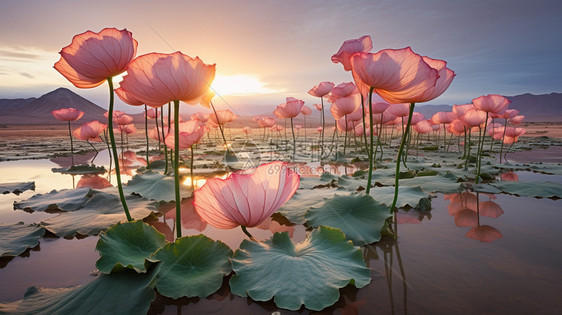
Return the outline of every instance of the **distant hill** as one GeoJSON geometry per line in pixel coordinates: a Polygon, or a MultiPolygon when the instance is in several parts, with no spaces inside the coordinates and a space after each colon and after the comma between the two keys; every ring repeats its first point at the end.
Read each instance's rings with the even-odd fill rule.
{"type": "Polygon", "coordinates": [[[8,99],[0,100],[0,124],[52,124],[67,123],[58,121],[51,113],[51,111],[63,108],[73,107],[84,112],[84,117],[72,124],[80,124],[94,120],[105,121],[104,114],[106,110],[66,88],[59,88],[38,98],[8,100],[8,99]]]}
{"type": "MultiPolygon", "coordinates": [[[[542,121],[547,122],[562,121],[562,93],[555,93],[536,95],[528,93],[522,95],[510,96],[505,96],[512,102],[509,106],[509,108],[520,110],[520,115],[526,116],[525,121],[542,121]]],[[[420,112],[428,119],[437,112],[442,111],[451,111],[453,106],[447,105],[422,105],[420,106],[416,106],[416,111],[420,112]]]]}
{"type": "MultiPolygon", "coordinates": [[[[66,88],[59,88],[38,98],[0,99],[0,124],[9,125],[34,124],[63,124],[52,116],[51,111],[62,108],[73,107],[86,113],[84,117],[72,124],[77,125],[93,120],[107,121],[103,115],[107,110],[99,106],[66,88]]],[[[513,96],[506,96],[512,101],[510,108],[519,109],[521,115],[526,115],[526,121],[562,121],[562,93],[555,93],[536,95],[530,93],[513,96]]],[[[427,118],[440,111],[451,111],[452,105],[417,105],[415,109],[427,118]]],[[[235,121],[229,124],[231,127],[256,126],[250,115],[240,117],[235,121]]],[[[313,114],[307,118],[307,123],[317,125],[320,120],[318,111],[313,110],[313,114]]],[[[211,112],[207,109],[197,108],[189,108],[186,113],[182,113],[183,119],[189,119],[190,113],[199,110],[206,112],[211,112]]],[[[143,124],[144,120],[143,114],[134,114],[134,123],[143,124]]],[[[326,109],[326,122],[333,125],[329,111],[329,105],[326,109]]],[[[295,118],[294,124],[303,124],[302,116],[295,118]]],[[[284,125],[283,120],[278,119],[279,124],[284,125]]]]}

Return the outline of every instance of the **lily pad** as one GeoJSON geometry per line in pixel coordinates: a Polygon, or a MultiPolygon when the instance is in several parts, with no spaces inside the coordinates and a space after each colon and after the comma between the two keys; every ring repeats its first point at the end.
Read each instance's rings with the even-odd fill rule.
{"type": "Polygon", "coordinates": [[[14,209],[19,209],[35,211],[73,211],[82,207],[91,197],[91,189],[86,187],[83,188],[73,189],[54,190],[48,193],[42,194],[37,194],[29,198],[29,199],[18,202],[14,202],[14,209]]]}
{"type": "MultiPolygon", "coordinates": [[[[124,187],[124,191],[128,194],[135,193],[145,198],[160,201],[171,201],[175,200],[174,177],[166,176],[157,172],[152,171],[148,171],[144,173],[135,175],[124,187]]],[[[185,187],[179,191],[183,199],[191,196],[191,192],[185,187]]]]}
{"type": "Polygon", "coordinates": [[[430,193],[450,193],[459,192],[461,183],[457,182],[457,178],[452,172],[447,172],[443,175],[438,175],[417,177],[409,179],[400,180],[400,185],[407,186],[420,186],[423,191],[430,193]]]}
{"type": "MultiPolygon", "coordinates": [[[[429,195],[422,190],[419,186],[412,187],[408,186],[399,186],[399,193],[397,202],[396,207],[400,208],[407,205],[411,207],[415,207],[419,203],[422,198],[427,198],[429,195]]],[[[395,187],[376,187],[370,191],[370,195],[377,201],[388,206],[392,205],[393,200],[395,187]]]]}
{"type": "Polygon", "coordinates": [[[0,304],[0,313],[21,314],[146,314],[156,294],[152,287],[152,283],[159,269],[158,265],[146,274],[138,274],[133,271],[121,272],[108,275],[103,274],[88,284],[72,288],[47,289],[32,287],[28,289],[22,300],[10,303],[0,304]]]}
{"type": "Polygon", "coordinates": [[[560,189],[561,185],[559,183],[547,182],[531,182],[509,181],[502,181],[490,184],[506,193],[516,195],[523,197],[551,198],[562,198],[562,190],[560,189]]]}
{"type": "Polygon", "coordinates": [[[326,200],[322,206],[317,208],[312,208],[307,212],[305,217],[309,225],[313,227],[317,227],[322,225],[341,229],[348,239],[352,240],[355,245],[366,245],[380,240],[381,236],[381,231],[386,221],[391,215],[388,207],[377,202],[369,195],[360,194],[362,195],[339,196],[326,200]]]}
{"type": "Polygon", "coordinates": [[[150,261],[161,261],[160,265],[161,269],[156,281],[156,287],[159,293],[167,297],[176,299],[182,297],[206,297],[217,291],[222,285],[224,276],[231,272],[231,265],[229,259],[232,255],[232,250],[225,244],[219,241],[215,241],[201,234],[199,235],[179,238],[173,243],[169,243],[160,249],[150,257],[150,261]]]}
{"type": "Polygon", "coordinates": [[[139,273],[145,273],[150,263],[147,258],[167,243],[164,235],[151,226],[139,221],[119,223],[109,228],[106,232],[101,234],[96,246],[96,250],[100,253],[101,258],[96,262],[96,266],[101,272],[109,274],[113,271],[120,270],[125,268],[132,269],[139,273]]]}
{"type": "Polygon", "coordinates": [[[370,270],[366,266],[359,248],[353,246],[339,229],[322,226],[318,229],[314,230],[306,240],[298,244],[294,244],[290,239],[287,232],[275,233],[270,240],[263,242],[243,241],[231,260],[233,269],[236,274],[231,277],[230,284],[232,293],[244,297],[248,296],[257,301],[267,301],[273,298],[275,303],[278,307],[297,311],[302,305],[311,310],[321,310],[335,303],[339,297],[339,289],[351,283],[359,288],[366,286],[371,281],[370,270]]]}
{"type": "Polygon", "coordinates": [[[18,195],[27,190],[35,190],[35,182],[19,182],[15,183],[0,183],[0,193],[5,194],[13,193],[17,195],[18,195]]]}
{"type": "Polygon", "coordinates": [[[39,239],[44,235],[45,229],[37,225],[26,225],[22,222],[14,224],[0,224],[0,257],[18,256],[24,252],[29,248],[33,248],[39,244],[39,239]]]}
{"type": "MultiPolygon", "coordinates": [[[[77,233],[81,235],[96,235],[111,226],[119,222],[127,221],[115,187],[110,190],[106,189],[102,191],[94,191],[94,194],[80,210],[76,211],[62,213],[41,223],[49,231],[60,237],[72,237],[77,233]]],[[[157,203],[134,195],[130,195],[125,198],[129,208],[132,217],[138,219],[143,219],[152,213],[157,211],[157,203]]]]}
{"type": "Polygon", "coordinates": [[[313,206],[320,206],[325,199],[333,197],[336,193],[341,194],[350,194],[352,193],[343,188],[336,189],[299,189],[290,200],[285,203],[278,211],[280,213],[288,219],[291,223],[300,224],[304,224],[306,220],[305,217],[306,212],[313,206]]]}

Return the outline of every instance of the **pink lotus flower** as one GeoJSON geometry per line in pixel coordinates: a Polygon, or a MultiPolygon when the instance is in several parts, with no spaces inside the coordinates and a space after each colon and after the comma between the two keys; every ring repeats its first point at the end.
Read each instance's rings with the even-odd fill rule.
{"type": "Polygon", "coordinates": [[[456,135],[461,135],[465,133],[465,131],[466,125],[459,119],[454,119],[447,127],[447,131],[456,135]]]}
{"type": "Polygon", "coordinates": [[[305,105],[304,104],[301,110],[301,113],[306,116],[311,115],[312,113],[312,112],[311,108],[305,105]]]}
{"type": "Polygon", "coordinates": [[[334,83],[330,82],[321,82],[319,85],[315,86],[307,92],[311,95],[318,97],[322,97],[326,95],[331,91],[334,86],[334,83]]]}
{"type": "Polygon", "coordinates": [[[168,133],[168,126],[164,126],[162,132],[156,127],[153,128],[149,133],[149,137],[154,140],[158,141],[163,142],[163,140],[161,137],[162,134],[167,135],[168,133]]]}
{"type": "Polygon", "coordinates": [[[454,114],[451,112],[439,112],[435,114],[434,114],[431,119],[434,123],[439,124],[448,124],[452,122],[455,118],[454,114]]]}
{"type": "Polygon", "coordinates": [[[287,97],[286,99],[286,103],[281,104],[277,106],[275,114],[280,118],[293,118],[299,115],[301,111],[304,104],[304,101],[296,99],[292,97],[287,97]]]}
{"type": "Polygon", "coordinates": [[[475,107],[474,106],[473,104],[465,104],[463,105],[453,105],[453,107],[452,111],[456,118],[460,118],[462,116],[469,110],[475,107]]]}
{"type": "Polygon", "coordinates": [[[252,133],[252,129],[250,127],[246,126],[244,128],[243,126],[242,132],[246,134],[247,135],[252,133]]]}
{"type": "Polygon", "coordinates": [[[271,127],[275,125],[276,121],[274,118],[268,117],[262,117],[256,122],[258,122],[258,126],[261,127],[265,128],[267,127],[271,127]]]}
{"type": "Polygon", "coordinates": [[[320,126],[319,128],[318,126],[316,130],[320,133],[322,132],[324,128],[320,126]]]}
{"type": "Polygon", "coordinates": [[[172,101],[182,101],[188,103],[196,101],[206,93],[215,76],[215,65],[206,65],[202,60],[197,57],[194,59],[179,52],[169,54],[151,53],[138,57],[132,61],[127,69],[127,73],[124,77],[120,84],[121,90],[116,90],[125,92],[139,101],[151,107],[159,107],[172,101]]]}
{"type": "Polygon", "coordinates": [[[138,106],[143,105],[145,104],[141,101],[137,99],[132,95],[124,90],[120,87],[116,89],[115,88],[115,92],[120,99],[125,103],[129,105],[138,106]]]}
{"type": "Polygon", "coordinates": [[[373,48],[372,43],[370,36],[366,35],[356,39],[346,40],[342,45],[336,54],[331,57],[332,62],[337,63],[342,63],[345,71],[349,71],[353,69],[350,60],[351,56],[357,53],[362,52],[368,52],[373,48]]]}
{"type": "Polygon", "coordinates": [[[318,111],[322,111],[322,104],[314,104],[315,107],[318,111]]]}
{"type": "MultiPolygon", "coordinates": [[[[186,149],[190,147],[197,142],[204,136],[205,132],[205,124],[199,121],[194,120],[190,120],[186,122],[182,122],[178,124],[179,128],[179,138],[178,142],[180,150],[186,149]]],[[[165,143],[168,148],[174,149],[175,142],[174,137],[174,129],[173,125],[165,139],[165,143]]]]}
{"type": "Polygon", "coordinates": [[[53,67],[78,88],[92,88],[101,85],[106,79],[117,75],[125,71],[127,67],[136,54],[137,45],[137,41],[132,38],[132,34],[125,29],[120,31],[114,28],[107,28],[98,33],[95,33],[90,31],[74,36],[72,43],[61,50],[61,59],[53,67]]]}
{"type": "Polygon", "coordinates": [[[208,122],[211,126],[215,127],[219,126],[219,124],[223,126],[227,123],[232,121],[236,119],[238,116],[231,111],[229,110],[220,110],[216,111],[216,116],[214,113],[209,115],[207,123],[208,122]]]}
{"type": "Polygon", "coordinates": [[[525,117],[524,115],[518,115],[514,117],[510,119],[509,118],[509,123],[516,125],[521,123],[522,121],[525,117]]]}
{"type": "Polygon", "coordinates": [[[114,120],[117,124],[122,125],[128,125],[132,123],[133,121],[133,117],[129,115],[125,114],[124,114],[117,117],[114,116],[114,120]]]}
{"type": "Polygon", "coordinates": [[[455,76],[454,72],[447,68],[445,61],[419,56],[408,47],[403,49],[388,49],[375,53],[357,53],[351,57],[352,70],[354,77],[375,90],[384,100],[391,104],[404,103],[417,103],[429,101],[441,95],[448,87],[455,76]]]}
{"type": "Polygon", "coordinates": [[[115,130],[113,131],[127,134],[127,135],[135,133],[137,130],[134,124],[130,124],[122,125],[120,124],[116,126],[118,127],[113,129],[115,130]]]}
{"type": "Polygon", "coordinates": [[[154,108],[150,108],[145,112],[146,116],[150,119],[154,119],[158,117],[159,117],[159,115],[158,111],[154,108]]]}
{"type": "Polygon", "coordinates": [[[73,108],[61,108],[63,109],[54,110],[51,112],[55,118],[61,121],[75,121],[81,118],[84,114],[85,113],[81,111],[73,108]]]}
{"type": "Polygon", "coordinates": [[[392,104],[388,107],[387,112],[392,113],[394,116],[399,117],[407,117],[409,114],[409,109],[410,105],[406,103],[401,103],[397,104],[392,104]]]}
{"type": "MultiPolygon", "coordinates": [[[[389,108],[390,104],[382,102],[373,102],[371,105],[371,113],[374,114],[379,114],[384,112],[389,108]]],[[[368,111],[368,108],[367,109],[368,111]]]]}
{"type": "Polygon", "coordinates": [[[207,122],[210,116],[210,114],[206,114],[199,112],[193,113],[190,117],[191,120],[197,120],[203,122],[207,122]]]}
{"type": "Polygon", "coordinates": [[[83,124],[78,128],[73,131],[73,135],[78,139],[86,141],[101,142],[100,135],[107,127],[107,125],[99,122],[100,121],[92,121],[83,124]]]}
{"type": "Polygon", "coordinates": [[[486,122],[486,114],[485,112],[475,108],[473,108],[468,110],[459,118],[466,126],[470,128],[479,126],[486,122]]]}
{"type": "Polygon", "coordinates": [[[473,99],[472,103],[474,104],[475,108],[479,109],[485,112],[497,114],[503,114],[506,110],[508,106],[511,102],[503,96],[495,94],[488,94],[490,95],[483,96],[473,99]]]}
{"type": "Polygon", "coordinates": [[[341,118],[358,110],[361,104],[361,99],[359,93],[353,93],[348,96],[340,97],[334,102],[330,108],[330,111],[335,119],[337,120],[341,118]]]}
{"type": "Polygon", "coordinates": [[[245,227],[255,227],[268,218],[293,196],[297,189],[300,181],[300,176],[288,168],[288,162],[276,162],[265,164],[245,172],[234,173],[225,179],[210,179],[199,189],[194,192],[194,205],[197,212],[204,220],[216,228],[229,229],[241,225],[245,227]]]}
{"type": "Polygon", "coordinates": [[[414,125],[413,127],[415,131],[421,134],[429,133],[429,132],[433,131],[433,130],[432,126],[428,120],[423,120],[414,125]]]}

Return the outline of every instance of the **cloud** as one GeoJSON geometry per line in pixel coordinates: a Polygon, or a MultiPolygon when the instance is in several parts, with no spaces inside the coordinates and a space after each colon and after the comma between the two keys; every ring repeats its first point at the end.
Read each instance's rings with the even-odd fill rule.
{"type": "Polygon", "coordinates": [[[16,59],[31,60],[37,60],[41,59],[41,55],[37,53],[31,53],[18,51],[20,50],[12,47],[8,48],[0,49],[0,58],[4,60],[12,60],[16,59]]]}
{"type": "Polygon", "coordinates": [[[22,76],[32,79],[36,78],[32,75],[26,72],[20,72],[19,74],[22,76]]]}

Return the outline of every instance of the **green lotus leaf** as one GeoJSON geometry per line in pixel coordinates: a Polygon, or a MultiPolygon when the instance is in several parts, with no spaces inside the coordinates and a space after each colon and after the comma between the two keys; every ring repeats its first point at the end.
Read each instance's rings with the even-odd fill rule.
{"type": "Polygon", "coordinates": [[[108,229],[105,233],[101,233],[95,249],[100,253],[101,258],[96,262],[96,266],[101,272],[109,274],[113,271],[120,270],[125,268],[132,269],[139,273],[145,273],[150,263],[147,259],[153,253],[166,244],[165,236],[153,227],[140,221],[135,221],[117,224],[108,229]]]}
{"type": "MultiPolygon", "coordinates": [[[[422,198],[427,198],[428,194],[423,192],[420,186],[409,187],[411,186],[404,186],[400,185],[399,188],[399,192],[398,199],[396,205],[397,208],[403,207],[407,205],[411,207],[416,207],[416,206],[422,198]]],[[[388,206],[392,205],[393,200],[395,187],[376,187],[370,191],[370,195],[377,201],[388,206]]]]}
{"type": "Polygon", "coordinates": [[[32,287],[27,290],[23,299],[15,302],[0,304],[0,313],[19,314],[146,314],[152,301],[156,295],[152,285],[159,268],[157,266],[146,274],[138,274],[133,271],[126,271],[107,275],[103,274],[94,280],[87,284],[71,288],[48,289],[32,287]]]}
{"type": "MultiPolygon", "coordinates": [[[[41,222],[41,225],[51,232],[60,237],[72,237],[77,233],[81,235],[96,235],[111,226],[119,222],[126,221],[126,217],[116,189],[112,188],[101,191],[93,191],[93,195],[79,211],[65,212],[41,222]]],[[[132,217],[136,219],[143,219],[152,213],[157,211],[157,203],[134,195],[130,195],[125,198],[132,217]]]]}
{"type": "Polygon", "coordinates": [[[457,178],[454,174],[450,172],[446,172],[444,175],[426,176],[412,178],[408,179],[404,179],[400,180],[400,186],[420,186],[423,191],[430,193],[451,193],[458,192],[462,183],[457,182],[457,178]]]}
{"type": "Polygon", "coordinates": [[[174,243],[169,243],[154,253],[150,258],[151,261],[160,261],[161,270],[156,281],[156,287],[159,293],[167,297],[176,299],[182,297],[206,297],[217,291],[222,285],[224,276],[231,272],[231,265],[229,259],[232,255],[232,250],[225,244],[219,241],[215,241],[201,234],[199,235],[178,238],[174,243]]]}
{"type": "Polygon", "coordinates": [[[493,194],[498,194],[502,192],[501,190],[489,184],[475,184],[471,185],[471,187],[474,192],[484,193],[493,194]]]}
{"type": "Polygon", "coordinates": [[[232,293],[244,297],[248,296],[257,301],[267,301],[273,298],[275,303],[278,307],[297,311],[302,305],[311,310],[321,310],[335,303],[339,297],[339,289],[351,283],[360,288],[371,282],[370,271],[366,266],[359,248],[353,246],[339,229],[321,226],[313,231],[305,241],[295,244],[291,241],[287,232],[275,233],[271,239],[263,242],[243,241],[231,260],[233,269],[236,274],[231,277],[230,284],[232,293]]]}
{"type": "Polygon", "coordinates": [[[560,198],[562,197],[562,191],[559,183],[547,182],[531,182],[509,181],[501,181],[492,183],[491,185],[497,188],[506,193],[516,195],[523,197],[551,198],[555,197],[560,198]]]}
{"type": "Polygon", "coordinates": [[[284,204],[278,211],[280,213],[288,219],[291,223],[300,224],[304,224],[306,220],[305,217],[306,212],[313,206],[320,206],[325,199],[333,197],[336,193],[341,194],[349,194],[352,193],[343,188],[333,189],[324,188],[322,189],[300,189],[293,195],[291,199],[284,204]]]}
{"type": "Polygon", "coordinates": [[[0,183],[0,193],[5,194],[13,193],[17,195],[27,190],[35,190],[35,182],[18,182],[16,183],[0,183]]]}
{"type": "Polygon", "coordinates": [[[14,224],[0,224],[0,257],[18,256],[24,252],[29,248],[33,248],[39,244],[39,239],[44,235],[45,229],[37,225],[26,225],[22,222],[14,224]]]}
{"type": "Polygon", "coordinates": [[[37,194],[25,200],[18,202],[14,202],[14,209],[20,209],[36,211],[50,211],[55,210],[70,211],[74,211],[81,208],[91,198],[91,189],[86,187],[83,188],[73,189],[54,190],[48,193],[42,194],[37,194]]]}
{"type": "MultiPolygon", "coordinates": [[[[135,175],[123,188],[125,193],[128,194],[135,193],[147,199],[159,201],[166,201],[166,202],[175,200],[174,177],[166,176],[157,172],[151,171],[147,171],[144,173],[135,175]]],[[[191,192],[185,186],[180,191],[182,198],[186,198],[191,196],[191,192]]]]}
{"type": "Polygon", "coordinates": [[[386,221],[391,215],[388,207],[377,202],[369,195],[361,194],[360,195],[342,196],[336,196],[330,199],[326,200],[322,206],[316,208],[312,207],[305,215],[308,225],[313,227],[317,227],[322,225],[340,229],[345,234],[348,239],[352,240],[355,245],[366,245],[380,240],[381,236],[381,231],[386,221]]]}

